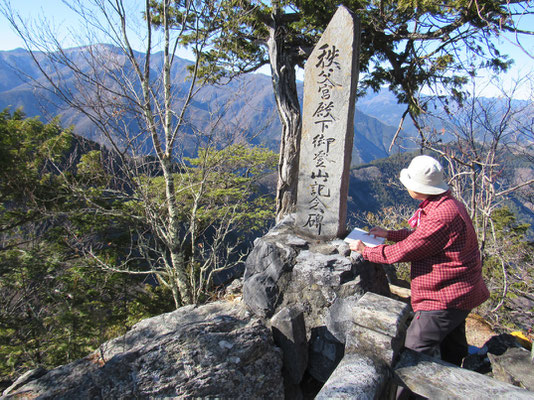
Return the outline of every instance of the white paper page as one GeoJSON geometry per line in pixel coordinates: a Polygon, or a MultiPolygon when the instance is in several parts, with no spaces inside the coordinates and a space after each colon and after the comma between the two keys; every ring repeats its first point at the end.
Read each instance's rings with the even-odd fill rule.
{"type": "Polygon", "coordinates": [[[371,247],[375,247],[379,245],[384,244],[385,239],[380,237],[374,237],[373,235],[369,235],[368,232],[358,228],[354,228],[344,240],[349,243],[357,240],[361,240],[365,245],[371,247]]]}

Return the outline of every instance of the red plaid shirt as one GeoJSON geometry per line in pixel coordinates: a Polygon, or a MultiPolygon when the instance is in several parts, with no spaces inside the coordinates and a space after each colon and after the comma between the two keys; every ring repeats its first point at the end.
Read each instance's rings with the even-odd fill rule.
{"type": "Polygon", "coordinates": [[[421,212],[420,225],[413,231],[406,229],[388,232],[387,239],[396,243],[392,245],[382,245],[372,248],[367,246],[363,252],[363,257],[371,262],[391,264],[399,262],[411,262],[411,300],[414,311],[452,309],[469,310],[483,303],[490,295],[482,277],[480,256],[476,234],[465,207],[448,192],[444,194],[430,197],[421,212]]]}

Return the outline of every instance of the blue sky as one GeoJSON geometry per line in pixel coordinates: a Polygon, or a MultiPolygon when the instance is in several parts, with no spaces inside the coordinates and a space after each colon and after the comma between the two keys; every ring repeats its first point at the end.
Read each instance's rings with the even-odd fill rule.
{"type": "MultiPolygon", "coordinates": [[[[15,0],[17,1],[12,1],[13,7],[16,10],[24,17],[35,18],[41,15],[54,19],[58,23],[64,23],[74,16],[60,0],[15,0]]],[[[19,47],[23,47],[23,43],[16,33],[12,30],[11,25],[7,22],[3,16],[0,16],[0,37],[2,38],[0,41],[0,50],[10,50],[19,47]]]]}
{"type": "MultiPolygon", "coordinates": [[[[68,29],[76,26],[75,22],[78,16],[65,6],[61,0],[10,0],[14,8],[26,19],[37,19],[44,16],[60,33],[67,46],[71,40],[73,45],[75,43],[68,29]]],[[[534,58],[528,55],[518,47],[512,44],[514,38],[510,36],[507,41],[507,38],[500,39],[500,45],[504,53],[510,55],[515,61],[513,68],[506,76],[502,77],[505,87],[521,77],[534,73],[534,58]]],[[[7,22],[2,15],[0,17],[0,50],[11,50],[18,47],[23,47],[22,41],[7,22]]],[[[534,55],[534,37],[522,38],[522,44],[529,53],[534,55]]],[[[530,29],[534,24],[534,17],[530,16],[525,22],[524,26],[530,29]]],[[[526,87],[517,97],[524,98],[528,98],[531,93],[526,87]]],[[[494,87],[488,87],[483,94],[490,95],[497,95],[494,87]]],[[[178,56],[187,57],[188,52],[181,52],[178,56]]],[[[484,86],[486,81],[486,77],[482,77],[480,81],[484,86]]],[[[142,2],[127,1],[127,3],[136,4],[141,4],[142,2]]],[[[269,73],[268,67],[261,72],[269,73]]],[[[302,79],[302,71],[297,75],[302,79]]]]}

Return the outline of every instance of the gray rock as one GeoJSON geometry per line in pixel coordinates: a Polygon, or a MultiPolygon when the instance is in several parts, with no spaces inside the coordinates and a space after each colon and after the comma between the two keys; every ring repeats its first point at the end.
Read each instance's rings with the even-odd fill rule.
{"type": "Polygon", "coordinates": [[[330,308],[326,318],[328,330],[338,339],[346,344],[345,354],[358,354],[368,356],[375,360],[391,366],[403,344],[406,327],[406,321],[410,314],[410,308],[407,304],[369,292],[361,296],[354,296],[343,299],[338,299],[330,308]]]}
{"type": "Polygon", "coordinates": [[[335,254],[339,254],[345,257],[350,256],[351,252],[348,243],[343,240],[339,239],[334,239],[329,241],[311,241],[309,247],[310,251],[327,255],[335,254]]]}
{"type": "Polygon", "coordinates": [[[398,382],[415,393],[430,399],[456,399],[460,400],[467,399],[487,400],[504,399],[534,399],[534,393],[472,371],[466,370],[432,357],[406,349],[402,352],[400,360],[393,371],[398,382]]]}
{"type": "Polygon", "coordinates": [[[245,282],[251,276],[260,273],[271,277],[275,282],[284,271],[291,271],[296,252],[292,247],[287,245],[283,237],[279,238],[273,237],[266,236],[257,240],[253,249],[246,259],[245,266],[245,273],[244,278],[245,282]]]}
{"type": "Polygon", "coordinates": [[[322,326],[321,327],[313,328],[309,348],[309,360],[308,371],[312,377],[321,382],[325,382],[336,368],[344,355],[344,345],[340,342],[332,335],[330,333],[326,327],[322,326]]]}
{"type": "Polygon", "coordinates": [[[385,368],[377,365],[372,359],[358,355],[352,354],[344,357],[315,398],[317,400],[342,399],[354,399],[369,400],[382,398],[381,394],[387,382],[388,374],[385,368]]]}
{"type": "Polygon", "coordinates": [[[341,326],[349,315],[343,316],[341,321],[333,321],[344,313],[341,309],[330,321],[334,337],[325,325],[329,308],[340,299],[352,297],[354,302],[369,290],[382,294],[389,293],[389,286],[384,272],[381,266],[365,262],[355,262],[345,255],[349,253],[346,243],[341,240],[335,240],[328,242],[306,239],[308,246],[295,247],[295,228],[288,223],[279,224],[260,239],[255,242],[255,247],[247,260],[243,289],[243,299],[250,311],[261,318],[268,318],[284,308],[302,310],[309,345],[308,370],[311,376],[319,381],[324,382],[336,367],[343,355],[344,340],[342,331],[347,330],[341,326]]]}
{"type": "Polygon", "coordinates": [[[534,364],[531,360],[529,351],[520,347],[513,347],[508,349],[501,355],[488,354],[491,364],[493,375],[494,378],[529,390],[534,392],[534,364]]]}
{"type": "Polygon", "coordinates": [[[276,306],[279,305],[282,299],[282,290],[287,279],[283,280],[283,275],[291,272],[297,252],[291,247],[285,244],[284,238],[288,235],[277,236],[271,233],[260,239],[255,241],[255,246],[247,258],[245,265],[245,271],[243,287],[243,298],[245,302],[254,314],[260,317],[271,317],[275,311],[276,306]]]}
{"type": "Polygon", "coordinates": [[[339,254],[337,248],[331,244],[333,243],[329,241],[320,241],[322,242],[315,243],[310,246],[310,250],[314,253],[318,253],[326,255],[339,254]]]}
{"type": "Polygon", "coordinates": [[[228,296],[242,294],[243,288],[243,280],[241,279],[234,279],[225,289],[225,294],[228,296]]]}
{"type": "Polygon", "coordinates": [[[296,279],[304,280],[310,284],[314,283],[322,287],[336,287],[352,279],[356,276],[354,267],[350,259],[338,254],[333,254],[327,255],[319,253],[315,253],[306,250],[300,252],[296,259],[296,264],[293,270],[296,279]]]}
{"type": "Polygon", "coordinates": [[[301,251],[296,259],[296,263],[289,277],[289,281],[283,290],[283,299],[279,307],[297,307],[303,309],[308,338],[310,337],[312,328],[325,325],[325,317],[330,306],[339,298],[344,296],[361,295],[365,292],[362,288],[363,284],[355,273],[356,267],[349,259],[338,254],[327,255],[305,251],[301,251]]]}
{"type": "Polygon", "coordinates": [[[308,241],[295,235],[289,235],[286,241],[287,244],[292,247],[299,247],[304,248],[308,246],[308,241]]]}
{"type": "Polygon", "coordinates": [[[39,366],[38,368],[30,370],[23,374],[10,386],[3,391],[3,397],[13,392],[20,387],[31,381],[39,378],[47,373],[47,370],[39,366]]]}
{"type": "Polygon", "coordinates": [[[270,331],[257,319],[251,319],[239,303],[217,302],[200,307],[188,306],[167,314],[145,320],[136,325],[125,335],[104,344],[99,350],[76,362],[54,369],[42,377],[23,386],[6,398],[36,397],[43,399],[65,399],[186,398],[208,397],[249,399],[284,398],[281,372],[282,364],[281,352],[274,345],[270,331]]]}
{"type": "Polygon", "coordinates": [[[365,294],[365,290],[363,289],[363,285],[361,281],[361,277],[357,275],[354,279],[343,284],[339,287],[337,293],[337,297],[342,299],[347,298],[353,296],[358,299],[365,294]]]}
{"type": "Polygon", "coordinates": [[[308,363],[308,353],[306,331],[303,312],[295,309],[283,308],[271,320],[271,325],[273,332],[273,337],[276,345],[281,348],[283,353],[284,367],[283,369],[285,381],[291,384],[300,384],[308,363]]]}
{"type": "Polygon", "coordinates": [[[393,337],[381,332],[376,331],[358,325],[354,325],[347,335],[347,339],[345,353],[365,355],[373,359],[378,363],[382,363],[388,366],[392,366],[396,359],[404,343],[404,335],[395,336],[393,337]]]}
{"type": "Polygon", "coordinates": [[[385,295],[389,294],[389,286],[382,266],[366,262],[355,262],[345,255],[351,253],[344,241],[337,239],[326,242],[303,239],[299,242],[293,222],[293,216],[288,216],[261,238],[255,241],[255,247],[247,258],[243,288],[243,299],[253,313],[262,318],[268,318],[285,306],[292,308],[296,305],[305,312],[305,321],[309,338],[311,328],[324,325],[324,316],[327,310],[337,298],[350,296],[356,294],[360,295],[368,291],[385,295]],[[309,246],[301,246],[305,241],[309,246]]]}
{"type": "Polygon", "coordinates": [[[357,307],[353,310],[352,315],[353,321],[360,326],[395,337],[401,332],[406,330],[406,323],[411,314],[410,306],[403,302],[399,301],[371,292],[367,292],[357,303],[357,307]]]}
{"type": "Polygon", "coordinates": [[[356,271],[356,275],[360,276],[362,287],[364,291],[378,294],[383,296],[390,297],[391,295],[387,278],[382,265],[369,262],[370,261],[361,261],[359,262],[355,262],[356,271]]]}
{"type": "Polygon", "coordinates": [[[270,317],[274,312],[276,307],[280,302],[282,298],[277,282],[270,277],[263,274],[255,274],[245,281],[243,288],[243,298],[250,310],[256,315],[260,317],[270,317]]]}
{"type": "Polygon", "coordinates": [[[334,240],[330,243],[336,248],[338,254],[340,254],[346,257],[349,257],[351,253],[348,243],[343,240],[334,240]]]}
{"type": "Polygon", "coordinates": [[[405,303],[370,292],[366,292],[365,294],[352,296],[345,298],[338,298],[334,304],[330,307],[326,319],[326,324],[330,332],[341,342],[346,343],[347,341],[346,337],[349,332],[352,335],[369,330],[387,335],[393,338],[398,338],[402,342],[403,336],[406,329],[406,323],[411,313],[410,306],[405,303]],[[358,332],[354,331],[354,325],[358,325],[364,329],[359,329],[358,332]]]}
{"type": "Polygon", "coordinates": [[[355,295],[344,298],[337,298],[336,300],[328,310],[325,320],[326,326],[331,334],[341,343],[345,344],[347,339],[347,335],[354,326],[353,312],[356,308],[358,302],[363,294],[355,295]]]}

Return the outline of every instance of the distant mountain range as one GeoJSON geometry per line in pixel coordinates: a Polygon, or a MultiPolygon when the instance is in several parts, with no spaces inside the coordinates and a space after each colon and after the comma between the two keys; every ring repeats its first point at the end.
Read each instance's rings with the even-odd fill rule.
{"type": "MultiPolygon", "coordinates": [[[[349,194],[349,213],[370,211],[375,212],[386,206],[397,207],[401,204],[411,204],[411,200],[403,190],[387,184],[390,180],[396,180],[399,171],[408,164],[413,154],[403,153],[390,157],[388,150],[406,106],[398,104],[393,94],[384,89],[378,93],[370,93],[357,100],[354,122],[355,130],[352,164],[351,179],[349,194]]],[[[213,114],[224,110],[219,119],[218,128],[230,132],[241,132],[244,139],[252,136],[251,143],[264,145],[274,151],[279,151],[281,127],[276,110],[270,77],[262,74],[247,74],[223,86],[215,85],[204,87],[194,98],[187,117],[193,126],[200,130],[208,130],[213,120],[213,114]]],[[[75,134],[98,143],[105,142],[88,118],[72,109],[66,108],[47,87],[29,53],[21,49],[0,52],[0,110],[8,107],[15,109],[21,107],[27,116],[39,116],[45,122],[60,114],[63,126],[73,126],[75,134]],[[33,80],[44,86],[38,90],[33,80]]],[[[521,220],[534,224],[534,207],[530,202],[514,197],[508,205],[519,215],[521,220]]],[[[186,67],[192,62],[177,58],[171,74],[179,89],[185,90],[186,67]]],[[[71,74],[60,67],[57,73],[62,74],[75,95],[77,86],[71,74]]],[[[68,50],[77,60],[83,60],[85,48],[75,48],[68,50]]],[[[514,168],[511,173],[521,180],[520,173],[532,174],[532,168],[514,168]]],[[[152,55],[152,62],[156,65],[161,64],[162,53],[152,55]]],[[[405,134],[413,131],[413,127],[408,121],[405,125],[405,134]]],[[[119,52],[115,47],[105,45],[109,52],[119,52]]],[[[299,81],[298,90],[301,99],[303,86],[299,81]]],[[[529,237],[534,237],[532,228],[529,237]]]]}
{"type": "MultiPolygon", "coordinates": [[[[262,74],[247,74],[223,86],[215,85],[204,87],[195,98],[190,108],[189,117],[196,127],[203,129],[208,127],[214,110],[219,110],[228,105],[219,123],[225,129],[233,129],[243,131],[245,136],[249,136],[260,128],[262,132],[251,140],[255,144],[262,144],[275,151],[279,150],[281,127],[276,110],[270,77],[262,74]]],[[[73,126],[75,134],[100,143],[105,142],[88,118],[76,111],[68,108],[50,91],[43,88],[36,88],[35,81],[47,88],[40,72],[29,53],[21,48],[10,51],[0,51],[0,109],[8,107],[15,109],[21,107],[27,116],[40,116],[45,122],[60,114],[63,126],[73,126]]],[[[389,156],[388,149],[405,106],[397,104],[393,95],[385,90],[377,94],[370,94],[358,100],[354,119],[355,133],[352,165],[356,165],[389,156]]],[[[185,87],[186,67],[192,62],[182,59],[176,59],[172,73],[174,82],[185,87]]],[[[60,66],[58,72],[64,76],[65,82],[76,93],[76,82],[66,68],[60,66]]],[[[86,49],[82,47],[67,50],[78,60],[83,60],[83,54],[86,49]]],[[[152,62],[157,65],[162,56],[160,52],[152,57],[152,62]]],[[[299,95],[302,99],[302,83],[298,82],[299,95]]],[[[110,52],[119,51],[111,46],[107,46],[110,52]]]]}
{"type": "MultiPolygon", "coordinates": [[[[360,223],[363,216],[368,212],[377,213],[387,208],[398,210],[404,209],[411,213],[417,206],[419,202],[412,199],[398,180],[400,170],[408,165],[413,157],[420,154],[419,152],[402,152],[383,159],[378,159],[366,164],[359,165],[351,169],[348,199],[348,206],[350,221],[352,223],[356,222],[360,223]]],[[[531,224],[527,234],[527,240],[534,241],[534,204],[532,204],[532,190],[526,189],[513,193],[506,201],[501,202],[501,206],[506,206],[517,216],[518,222],[531,224]]],[[[534,177],[534,170],[528,161],[511,153],[504,155],[507,169],[503,172],[511,182],[519,183],[534,177]]]]}

